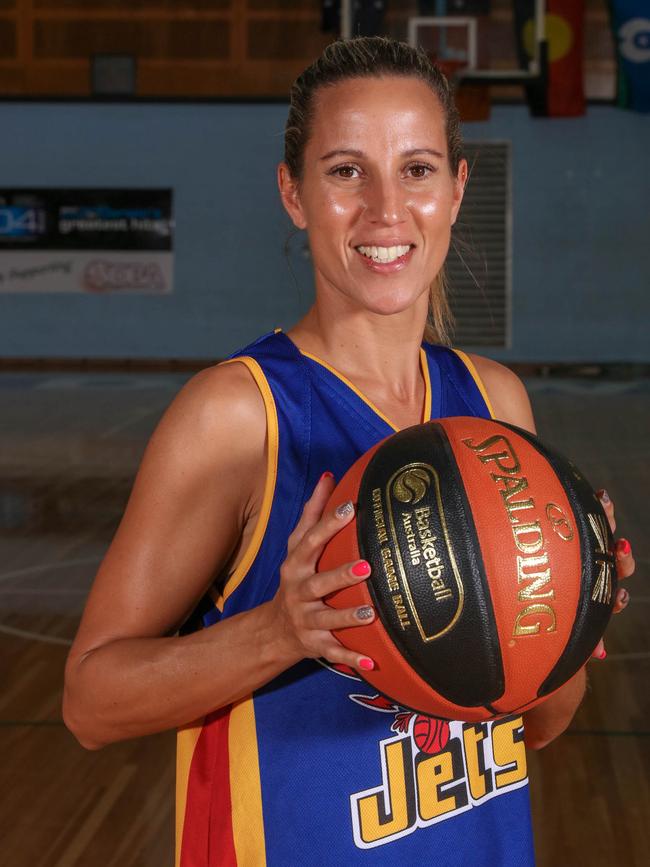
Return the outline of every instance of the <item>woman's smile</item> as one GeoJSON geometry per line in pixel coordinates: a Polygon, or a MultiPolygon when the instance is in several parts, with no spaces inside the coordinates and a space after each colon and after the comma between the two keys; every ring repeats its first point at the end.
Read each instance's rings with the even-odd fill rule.
{"type": "Polygon", "coordinates": [[[360,256],[364,266],[375,273],[384,274],[391,274],[403,270],[409,264],[415,245],[396,243],[389,245],[377,245],[367,244],[356,246],[355,250],[360,256]]]}

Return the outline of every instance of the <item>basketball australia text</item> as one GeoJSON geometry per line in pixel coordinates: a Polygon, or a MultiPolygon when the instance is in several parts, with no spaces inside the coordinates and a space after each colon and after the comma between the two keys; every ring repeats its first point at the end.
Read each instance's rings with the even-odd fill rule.
{"type": "Polygon", "coordinates": [[[382,845],[468,810],[490,799],[527,784],[527,770],[522,717],[517,716],[484,723],[449,722],[415,714],[397,714],[395,726],[404,733],[380,742],[382,782],[375,787],[353,794],[350,799],[355,844],[360,848],[370,848],[382,845]]]}

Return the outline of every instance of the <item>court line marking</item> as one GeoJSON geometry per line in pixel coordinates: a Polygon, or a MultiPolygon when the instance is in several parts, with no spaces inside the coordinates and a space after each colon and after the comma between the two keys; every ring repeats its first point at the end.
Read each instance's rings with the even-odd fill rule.
{"type": "Polygon", "coordinates": [[[121,432],[140,421],[155,413],[161,412],[168,406],[168,402],[159,404],[154,407],[149,407],[138,412],[134,412],[132,416],[124,421],[116,424],[106,429],[99,435],[99,439],[106,439],[116,434],[121,432]]]}
{"type": "Polygon", "coordinates": [[[82,558],[51,563],[46,563],[14,570],[8,572],[0,573],[0,581],[2,581],[33,574],[37,574],[44,571],[57,569],[80,565],[87,565],[93,563],[99,563],[104,557],[94,557],[90,558],[82,558]]]}
{"type": "Polygon", "coordinates": [[[64,639],[57,636],[50,636],[29,631],[1,624],[0,625],[0,633],[15,637],[57,645],[72,646],[72,640],[64,639]]]}
{"type": "Polygon", "coordinates": [[[0,588],[0,595],[36,595],[41,596],[45,595],[49,596],[64,595],[82,595],[88,592],[88,588],[37,588],[39,587],[25,588],[19,587],[14,589],[10,588],[0,588]]]}

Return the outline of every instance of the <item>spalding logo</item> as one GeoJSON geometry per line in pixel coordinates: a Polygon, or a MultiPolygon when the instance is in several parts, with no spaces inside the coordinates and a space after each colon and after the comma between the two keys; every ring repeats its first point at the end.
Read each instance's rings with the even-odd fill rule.
{"type": "Polygon", "coordinates": [[[416,504],[422,500],[426,493],[431,481],[428,473],[423,469],[419,467],[405,469],[397,478],[393,485],[393,495],[399,502],[411,504],[416,504]]]}

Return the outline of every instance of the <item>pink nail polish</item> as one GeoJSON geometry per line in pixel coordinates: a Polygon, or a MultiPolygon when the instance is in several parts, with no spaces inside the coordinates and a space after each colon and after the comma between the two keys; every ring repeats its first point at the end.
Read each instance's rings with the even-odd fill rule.
{"type": "Polygon", "coordinates": [[[606,658],[607,654],[607,653],[605,649],[603,649],[603,650],[599,657],[597,657],[601,660],[603,660],[606,658]]]}
{"type": "Polygon", "coordinates": [[[368,671],[373,670],[375,666],[372,659],[366,657],[362,657],[359,661],[359,668],[368,671]]]}
{"type": "Polygon", "coordinates": [[[370,566],[364,559],[353,566],[351,570],[352,574],[356,577],[366,577],[370,574],[371,570],[370,566]]]}
{"type": "Polygon", "coordinates": [[[617,553],[623,556],[627,556],[631,551],[631,546],[628,540],[622,538],[617,541],[616,545],[616,549],[617,553]]]}
{"type": "Polygon", "coordinates": [[[333,474],[329,471],[325,471],[322,475],[319,480],[319,482],[321,482],[325,479],[329,478],[333,478],[333,474]]]}

